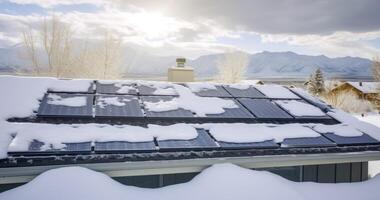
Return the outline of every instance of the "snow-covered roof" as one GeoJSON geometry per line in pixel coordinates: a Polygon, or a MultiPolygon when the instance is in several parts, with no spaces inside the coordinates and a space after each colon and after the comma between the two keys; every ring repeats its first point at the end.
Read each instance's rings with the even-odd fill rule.
{"type": "Polygon", "coordinates": [[[379,91],[379,83],[377,82],[346,82],[349,84],[360,91],[364,93],[378,93],[379,91]]]}
{"type": "Polygon", "coordinates": [[[368,181],[360,183],[351,183],[329,184],[307,182],[295,182],[287,180],[277,175],[264,171],[258,171],[249,169],[245,169],[231,164],[219,164],[208,168],[195,177],[189,182],[156,189],[143,188],[139,188],[131,186],[125,186],[119,183],[102,173],[79,167],[68,167],[50,170],[38,176],[30,182],[15,189],[0,194],[0,199],[14,200],[29,199],[49,200],[51,199],[62,200],[66,199],[75,200],[89,199],[93,200],[114,199],[164,200],[175,200],[179,199],[188,200],[194,199],[201,200],[219,199],[217,200],[236,199],[242,200],[255,199],[275,200],[282,199],[309,200],[334,199],[355,200],[359,199],[368,200],[377,199],[380,195],[379,185],[380,183],[380,176],[377,176],[368,181]]]}
{"type": "Polygon", "coordinates": [[[254,149],[258,148],[257,143],[270,143],[270,148],[297,147],[298,143],[293,141],[300,138],[319,139],[312,143],[304,143],[302,147],[310,145],[313,147],[336,146],[339,141],[332,141],[325,139],[323,145],[317,141],[331,133],[341,137],[363,137],[358,132],[368,136],[371,144],[378,144],[380,140],[379,129],[363,122],[347,117],[345,113],[325,107],[323,102],[317,101],[304,93],[294,89],[290,90],[284,86],[272,85],[259,86],[241,83],[227,86],[234,89],[234,93],[230,93],[223,84],[205,83],[193,83],[185,85],[166,82],[126,81],[63,80],[52,78],[41,78],[0,76],[0,93],[4,95],[0,99],[0,158],[7,158],[9,153],[16,157],[25,153],[56,153],[68,151],[70,144],[88,144],[82,151],[98,154],[97,147],[98,143],[121,142],[124,146],[121,152],[153,151],[157,152],[173,149],[188,151],[203,149],[222,150],[246,148],[254,149]],[[346,133],[347,128],[338,125],[350,124],[350,133],[346,133]]]}

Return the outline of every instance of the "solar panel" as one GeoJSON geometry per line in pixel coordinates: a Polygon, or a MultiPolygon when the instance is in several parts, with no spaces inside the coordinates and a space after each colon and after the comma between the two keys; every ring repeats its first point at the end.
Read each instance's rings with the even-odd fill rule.
{"type": "Polygon", "coordinates": [[[105,83],[97,82],[96,85],[96,92],[100,94],[128,94],[135,95],[137,94],[137,90],[135,85],[131,83],[105,83]]]}
{"type": "Polygon", "coordinates": [[[349,145],[360,145],[375,144],[379,144],[380,142],[370,136],[366,134],[361,135],[363,136],[347,137],[341,136],[331,133],[323,133],[323,135],[340,146],[349,145]]]}
{"type": "Polygon", "coordinates": [[[299,138],[287,138],[281,143],[281,147],[287,148],[291,148],[293,147],[297,148],[297,147],[301,148],[310,147],[328,147],[335,146],[337,145],[326,138],[322,136],[318,136],[320,137],[299,138]]]}
{"type": "Polygon", "coordinates": [[[45,95],[41,103],[38,111],[37,116],[42,117],[92,117],[92,113],[93,101],[94,95],[90,94],[76,94],[56,93],[50,93],[45,95]],[[85,102],[85,106],[66,106],[72,104],[70,103],[77,104],[75,97],[84,98],[85,102]],[[54,95],[54,98],[58,98],[62,101],[62,105],[49,103],[52,98],[52,95],[54,95]],[[65,104],[65,100],[67,104],[65,104]]]}
{"type": "Polygon", "coordinates": [[[234,143],[218,141],[217,142],[222,149],[237,149],[235,150],[242,149],[262,149],[273,148],[277,148],[280,146],[273,141],[271,140],[269,141],[258,142],[248,143],[234,143]]]}
{"type": "Polygon", "coordinates": [[[218,148],[218,146],[215,142],[208,134],[204,129],[197,129],[198,135],[198,137],[194,139],[190,140],[173,140],[157,141],[160,150],[166,151],[175,150],[207,150],[214,149],[218,148]]]}
{"type": "Polygon", "coordinates": [[[256,89],[252,87],[246,88],[248,89],[240,89],[229,86],[224,86],[224,87],[233,97],[242,98],[266,98],[266,96],[264,95],[256,89]]]}
{"type": "Polygon", "coordinates": [[[331,119],[331,117],[329,116],[320,109],[317,107],[304,101],[298,100],[289,100],[291,101],[285,100],[275,100],[276,104],[285,110],[296,119],[311,119],[309,118],[316,119],[331,119]],[[311,112],[308,110],[313,109],[316,111],[311,112]],[[288,103],[293,104],[294,102],[298,104],[290,105],[288,103]]]}
{"type": "Polygon", "coordinates": [[[96,95],[95,107],[95,117],[143,117],[143,113],[139,102],[137,97],[136,96],[120,95],[98,95],[97,97],[96,95]]]}
{"type": "Polygon", "coordinates": [[[205,115],[209,118],[230,118],[234,119],[249,118],[255,118],[250,112],[241,105],[238,101],[231,99],[228,100],[234,101],[238,108],[227,108],[223,109],[226,111],[224,113],[216,114],[207,114],[205,115]]]}
{"type": "MultiPolygon", "coordinates": [[[[79,89],[75,87],[68,89],[63,89],[66,87],[58,88],[49,88],[48,91],[50,93],[87,93],[92,94],[95,92],[94,87],[94,82],[91,82],[88,88],[89,89],[83,90],[84,89],[79,89]]],[[[65,81],[69,82],[73,82],[73,83],[78,82],[78,83],[82,82],[86,82],[87,85],[87,80],[73,80],[69,79],[67,80],[61,79],[63,80],[58,80],[60,84],[65,85],[69,85],[72,83],[66,83],[65,81]],[[63,82],[60,82],[61,81],[63,82]]],[[[54,87],[54,84],[53,85],[54,87]]]]}
{"type": "MultiPolygon", "coordinates": [[[[144,110],[146,114],[147,117],[156,117],[175,118],[181,118],[186,117],[184,118],[192,117],[194,116],[192,112],[191,111],[180,108],[175,110],[158,112],[152,111],[150,111],[146,108],[144,108],[144,110]]],[[[170,96],[142,96],[141,98],[143,102],[147,102],[156,103],[160,101],[165,101],[163,102],[170,101],[176,97],[170,96]]]]}
{"type": "Polygon", "coordinates": [[[202,90],[198,92],[193,92],[199,96],[206,97],[233,97],[221,86],[216,86],[215,85],[216,89],[217,90],[213,89],[202,90]]]}
{"type": "Polygon", "coordinates": [[[239,102],[255,115],[257,118],[274,119],[293,119],[293,117],[283,110],[278,106],[269,100],[267,99],[258,99],[238,98],[239,102]]]}
{"type": "Polygon", "coordinates": [[[28,151],[10,152],[8,153],[11,155],[46,155],[67,154],[86,154],[91,153],[91,142],[71,143],[63,143],[67,146],[62,149],[55,149],[51,146],[50,149],[41,149],[44,144],[44,143],[37,140],[33,140],[30,144],[28,148],[28,151]]]}
{"type": "Polygon", "coordinates": [[[292,91],[309,103],[317,107],[326,112],[332,109],[331,108],[329,105],[317,98],[312,96],[306,92],[301,89],[297,88],[290,88],[291,92],[292,91]]]}
{"type": "Polygon", "coordinates": [[[157,91],[159,89],[152,87],[154,86],[142,85],[137,85],[137,89],[138,89],[140,95],[155,96],[173,96],[178,95],[178,94],[173,87],[170,86],[163,89],[162,88],[157,91]]]}
{"type": "Polygon", "coordinates": [[[95,149],[94,147],[95,152],[100,153],[119,153],[138,152],[151,152],[156,150],[156,147],[154,142],[153,141],[145,142],[135,142],[117,141],[114,141],[110,142],[95,142],[95,149]]]}

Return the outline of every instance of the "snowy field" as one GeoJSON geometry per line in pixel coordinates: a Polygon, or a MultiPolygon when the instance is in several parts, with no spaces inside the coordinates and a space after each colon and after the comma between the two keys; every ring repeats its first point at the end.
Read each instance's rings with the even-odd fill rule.
{"type": "MultiPolygon", "coordinates": [[[[356,116],[358,119],[374,125],[380,127],[380,114],[370,114],[363,117],[359,115],[356,116]]],[[[371,177],[375,176],[376,174],[380,173],[380,161],[372,161],[374,162],[369,162],[369,173],[371,177]]]]}

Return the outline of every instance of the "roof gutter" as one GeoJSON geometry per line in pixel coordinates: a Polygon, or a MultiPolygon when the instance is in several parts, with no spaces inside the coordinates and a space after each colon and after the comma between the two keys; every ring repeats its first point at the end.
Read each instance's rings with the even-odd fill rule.
{"type": "Polygon", "coordinates": [[[21,183],[27,182],[31,180],[36,176],[48,170],[62,167],[77,166],[85,167],[100,172],[102,172],[112,177],[134,176],[183,173],[198,172],[214,164],[227,163],[235,164],[245,168],[265,168],[276,167],[295,166],[338,163],[359,162],[365,162],[369,161],[380,160],[380,151],[366,151],[364,152],[340,153],[306,154],[275,155],[261,156],[239,157],[207,158],[175,160],[147,161],[119,162],[109,163],[75,164],[77,165],[58,165],[42,166],[22,167],[0,168],[0,184],[21,183]]]}

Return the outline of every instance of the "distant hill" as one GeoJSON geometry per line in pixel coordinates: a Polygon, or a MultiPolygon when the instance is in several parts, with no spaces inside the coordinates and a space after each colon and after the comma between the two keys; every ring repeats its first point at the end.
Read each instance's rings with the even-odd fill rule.
{"type": "MultiPolygon", "coordinates": [[[[263,52],[249,55],[250,59],[246,75],[248,78],[259,77],[291,77],[295,78],[308,76],[319,67],[328,77],[367,77],[371,76],[372,60],[356,57],[352,57],[330,58],[323,55],[317,56],[300,55],[292,52],[269,52],[265,51],[263,52]]],[[[142,51],[126,48],[124,51],[124,57],[123,64],[129,74],[137,74],[145,76],[165,76],[168,68],[175,65],[175,60],[176,56],[172,56],[164,57],[152,55],[142,51]]],[[[195,69],[197,77],[211,77],[216,75],[217,71],[217,61],[222,58],[223,54],[212,54],[203,56],[193,60],[188,60],[187,64],[195,69]]],[[[8,49],[0,48],[0,72],[12,70],[15,68],[27,68],[27,61],[19,58],[19,47],[8,49]]]]}

